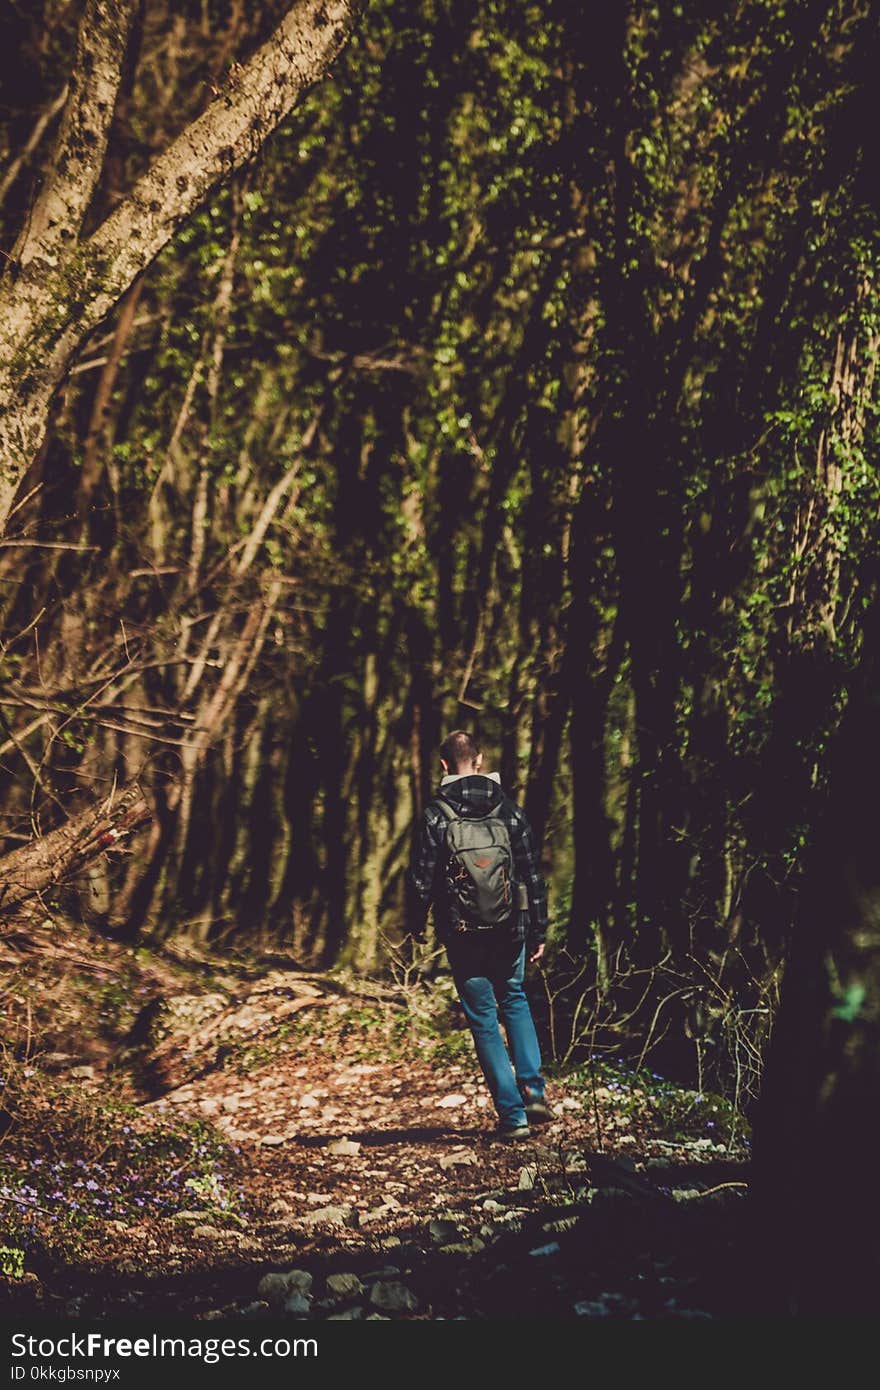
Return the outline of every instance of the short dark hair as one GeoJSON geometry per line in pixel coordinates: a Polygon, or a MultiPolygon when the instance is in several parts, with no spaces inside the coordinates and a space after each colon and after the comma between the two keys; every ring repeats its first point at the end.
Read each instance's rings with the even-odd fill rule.
{"type": "Polygon", "coordinates": [[[461,767],[475,762],[481,751],[480,747],[475,737],[465,730],[455,730],[448,735],[440,746],[439,755],[452,772],[459,772],[461,767]]]}

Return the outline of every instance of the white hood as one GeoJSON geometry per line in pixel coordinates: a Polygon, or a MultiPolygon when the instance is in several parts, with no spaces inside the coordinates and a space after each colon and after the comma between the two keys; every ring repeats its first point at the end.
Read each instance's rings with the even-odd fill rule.
{"type": "Polygon", "coordinates": [[[482,776],[491,780],[500,785],[500,774],[497,772],[484,773],[451,774],[444,775],[441,780],[440,787],[444,786],[455,782],[465,777],[476,776],[482,776]]]}

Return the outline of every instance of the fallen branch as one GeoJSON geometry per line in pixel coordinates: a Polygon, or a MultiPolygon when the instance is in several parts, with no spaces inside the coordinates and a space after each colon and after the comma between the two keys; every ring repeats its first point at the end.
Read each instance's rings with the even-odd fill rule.
{"type": "Polygon", "coordinates": [[[736,1189],[747,1189],[749,1184],[745,1182],[725,1182],[702,1191],[696,1192],[686,1200],[699,1200],[725,1190],[736,1189]]]}

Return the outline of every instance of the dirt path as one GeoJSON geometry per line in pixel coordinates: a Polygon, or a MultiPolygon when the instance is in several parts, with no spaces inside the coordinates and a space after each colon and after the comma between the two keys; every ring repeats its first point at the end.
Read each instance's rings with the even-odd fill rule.
{"type": "Polygon", "coordinates": [[[582,1101],[559,1083],[552,1089],[559,1118],[524,1145],[501,1145],[491,1137],[492,1118],[478,1076],[463,1064],[438,1072],[414,1062],[406,1066],[295,1058],[242,1079],[224,1071],[183,1087],[150,1106],[157,1114],[207,1118],[237,1149],[230,1173],[237,1189],[233,1205],[218,1204],[209,1186],[194,1191],[192,1206],[169,1218],[117,1225],[93,1251],[87,1269],[70,1270],[53,1279],[46,1310],[71,1316],[93,1313],[145,1316],[178,1313],[199,1317],[530,1317],[669,1317],[722,1315],[733,1293],[722,1256],[735,1234],[735,1209],[741,1196],[742,1169],[717,1155],[646,1138],[597,1153],[595,1130],[582,1101]]]}
{"type": "MultiPolygon", "coordinates": [[[[337,1318],[656,1318],[723,1317],[737,1313],[737,1244],[745,1187],[745,1159],[702,1136],[669,1138],[635,1105],[624,1081],[585,1090],[582,1077],[555,1080],[548,1090],[557,1117],[523,1144],[502,1144],[494,1138],[494,1113],[465,1035],[453,1039],[453,1061],[444,1061],[415,1031],[387,1049],[351,1000],[337,999],[308,1026],[272,1033],[272,1008],[290,1011],[283,991],[252,993],[245,1004],[259,1024],[256,1044],[231,1053],[213,1036],[205,1055],[205,1025],[177,1026],[174,1062],[195,1074],[138,1109],[139,1131],[200,1123],[222,1152],[222,1162],[169,1166],[166,1185],[181,1195],[169,1213],[151,1214],[157,1203],[134,1198],[124,1218],[89,1223],[75,1261],[48,1263],[6,1293],[36,1315],[70,1318],[95,1315],[143,1318],[181,1314],[196,1319],[278,1317],[309,1320],[337,1318]]],[[[211,995],[220,1016],[239,1024],[244,1008],[211,995]]],[[[96,1093],[113,1086],[113,1075],[96,1070],[84,1083],[96,1093]]],[[[73,1186],[96,1186],[83,1172],[73,1186]]]]}

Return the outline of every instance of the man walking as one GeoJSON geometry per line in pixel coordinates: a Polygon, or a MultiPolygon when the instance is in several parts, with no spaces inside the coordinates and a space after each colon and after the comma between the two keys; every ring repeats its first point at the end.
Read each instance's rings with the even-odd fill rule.
{"type": "Polygon", "coordinates": [[[414,831],[408,876],[413,935],[422,935],[428,908],[433,904],[436,933],[446,948],[453,979],[474,1040],[477,1056],[498,1114],[498,1137],[515,1141],[529,1138],[529,1125],[545,1123],[554,1117],[545,1100],[539,1043],[523,984],[526,955],[534,962],[543,954],[547,920],[547,899],[533,835],[524,813],[502,790],[498,773],[482,773],[483,755],[472,734],[458,729],[446,738],[438,751],[443,774],[437,795],[426,808],[414,831]],[[509,1055],[499,1028],[499,1012],[506,1030],[509,1055]]]}

